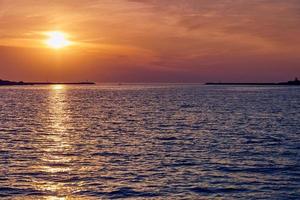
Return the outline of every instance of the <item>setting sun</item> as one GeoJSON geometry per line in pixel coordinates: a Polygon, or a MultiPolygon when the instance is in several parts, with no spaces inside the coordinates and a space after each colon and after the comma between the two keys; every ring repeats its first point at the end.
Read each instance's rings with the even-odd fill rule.
{"type": "Polygon", "coordinates": [[[59,49],[69,46],[71,43],[67,38],[67,34],[66,34],[62,32],[56,31],[52,31],[54,32],[49,32],[47,33],[48,39],[47,38],[46,43],[50,48],[59,49]]]}

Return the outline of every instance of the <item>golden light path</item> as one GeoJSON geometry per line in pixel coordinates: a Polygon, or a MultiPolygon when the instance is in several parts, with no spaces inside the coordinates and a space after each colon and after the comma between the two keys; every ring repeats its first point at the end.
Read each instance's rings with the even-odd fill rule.
{"type": "MultiPolygon", "coordinates": [[[[43,141],[43,145],[40,146],[40,150],[44,152],[42,157],[39,160],[43,161],[36,166],[37,169],[43,172],[51,175],[51,177],[56,177],[60,173],[64,174],[65,176],[74,169],[71,166],[72,159],[64,155],[64,153],[70,152],[73,148],[70,140],[70,136],[67,130],[73,128],[70,127],[68,122],[69,118],[67,107],[68,105],[66,100],[65,85],[52,85],[49,91],[49,113],[47,117],[49,121],[48,128],[50,133],[46,135],[41,135],[39,139],[43,141]]],[[[72,191],[76,190],[75,186],[68,185],[63,182],[59,182],[48,180],[35,180],[35,189],[45,192],[52,193],[53,194],[49,196],[45,196],[44,200],[68,200],[73,198],[69,197],[72,191]]]]}
{"type": "Polygon", "coordinates": [[[48,47],[56,49],[60,49],[71,45],[73,43],[67,38],[69,37],[68,34],[65,33],[60,31],[50,31],[52,32],[48,32],[45,34],[49,37],[48,38],[45,42],[48,47]]]}

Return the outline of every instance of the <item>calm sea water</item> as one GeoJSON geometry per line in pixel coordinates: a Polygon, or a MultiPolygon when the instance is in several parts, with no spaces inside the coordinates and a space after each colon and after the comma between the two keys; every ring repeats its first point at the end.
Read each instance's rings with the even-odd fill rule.
{"type": "Polygon", "coordinates": [[[114,199],[118,198],[143,199],[300,199],[300,87],[263,87],[176,85],[103,85],[95,86],[0,87],[0,199],[46,199],[50,200],[79,199],[114,199]]]}

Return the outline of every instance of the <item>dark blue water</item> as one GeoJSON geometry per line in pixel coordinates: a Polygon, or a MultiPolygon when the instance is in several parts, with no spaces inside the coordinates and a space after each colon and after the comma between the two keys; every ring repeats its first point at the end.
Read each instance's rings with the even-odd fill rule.
{"type": "Polygon", "coordinates": [[[84,86],[0,87],[0,199],[112,199],[121,198],[144,199],[300,199],[300,87],[260,87],[180,85],[124,85],[120,86],[102,85],[88,87],[84,86]]]}

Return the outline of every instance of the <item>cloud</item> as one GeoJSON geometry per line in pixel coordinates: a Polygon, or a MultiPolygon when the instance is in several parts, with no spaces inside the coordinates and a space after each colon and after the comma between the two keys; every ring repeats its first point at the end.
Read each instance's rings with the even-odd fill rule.
{"type": "Polygon", "coordinates": [[[145,0],[142,3],[152,5],[148,7],[154,12],[158,12],[162,16],[167,16],[178,23],[169,25],[172,26],[177,26],[178,29],[185,28],[187,37],[199,34],[199,38],[206,37],[211,40],[223,38],[225,41],[231,37],[234,41],[232,45],[238,45],[248,40],[252,45],[256,37],[257,43],[264,46],[267,42],[272,48],[274,45],[283,46],[293,46],[298,48],[297,42],[299,41],[298,36],[300,32],[300,2],[295,0],[279,1],[281,0],[253,0],[249,1],[243,0],[218,0],[214,1],[206,0],[167,0],[163,1],[145,0]]]}
{"type": "Polygon", "coordinates": [[[103,63],[110,67],[114,73],[121,69],[122,64],[126,70],[134,70],[143,74],[148,74],[140,71],[146,70],[157,73],[170,73],[178,78],[177,73],[184,73],[186,77],[206,76],[212,77],[213,72],[225,71],[233,66],[236,71],[241,64],[241,70],[247,68],[243,60],[256,65],[253,70],[266,65],[271,69],[279,69],[278,60],[273,58],[281,57],[280,64],[289,63],[291,72],[299,73],[294,67],[300,51],[300,2],[296,0],[209,0],[87,0],[55,0],[51,1],[45,0],[0,0],[0,45],[26,47],[34,46],[42,40],[41,32],[56,29],[60,29],[69,33],[74,41],[84,45],[78,50],[79,54],[89,54],[90,61],[78,62],[78,66],[88,64],[99,68],[99,73],[102,73],[103,63]],[[266,61],[262,62],[263,57],[266,61]]]}

